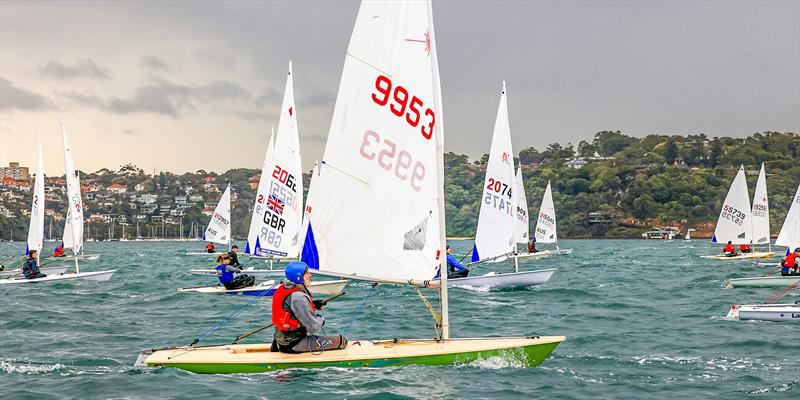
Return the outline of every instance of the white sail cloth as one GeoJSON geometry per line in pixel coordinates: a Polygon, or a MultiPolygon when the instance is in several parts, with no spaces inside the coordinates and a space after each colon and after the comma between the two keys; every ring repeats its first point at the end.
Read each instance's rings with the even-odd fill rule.
{"type": "Polygon", "coordinates": [[[730,241],[734,244],[750,244],[752,241],[752,213],[747,185],[743,166],[741,166],[730,187],[724,202],[712,239],[712,243],[726,243],[730,241]]]}
{"type": "Polygon", "coordinates": [[[765,167],[762,163],[755,189],[752,206],[752,214],[753,244],[770,244],[769,204],[766,180],[765,167]]]}
{"type": "Polygon", "coordinates": [[[314,191],[325,195],[315,196],[307,202],[306,213],[309,221],[301,258],[314,269],[375,279],[409,280],[414,279],[432,279],[437,271],[441,247],[439,206],[437,202],[439,179],[437,160],[437,142],[442,136],[442,117],[434,35],[428,2],[365,2],[361,4],[347,53],[324,156],[314,180],[314,191]]]}
{"type": "Polygon", "coordinates": [[[796,248],[800,247],[800,184],[792,200],[789,210],[775,244],[788,247],[788,251],[792,251],[796,248]]]}
{"type": "Polygon", "coordinates": [[[472,256],[472,262],[495,259],[512,252],[515,247],[515,200],[513,188],[515,184],[513,154],[508,115],[505,81],[503,83],[500,100],[492,140],[481,199],[481,205],[472,256]]]}
{"type": "Polygon", "coordinates": [[[292,66],[290,62],[277,133],[273,150],[269,151],[263,168],[256,199],[256,204],[248,242],[248,250],[253,254],[261,256],[296,257],[299,253],[299,234],[302,221],[303,197],[303,186],[297,115],[293,92],[292,66]]]}
{"type": "Polygon", "coordinates": [[[231,241],[231,189],[229,184],[226,188],[217,205],[204,233],[203,238],[204,241],[212,242],[221,244],[230,245],[231,241]]]}
{"type": "Polygon", "coordinates": [[[548,182],[542,201],[534,234],[534,238],[537,243],[558,243],[557,232],[557,226],[556,217],[550,180],[548,182]]]}
{"type": "Polygon", "coordinates": [[[521,168],[519,165],[517,171],[515,178],[515,187],[514,187],[516,199],[515,205],[516,209],[515,215],[516,219],[515,224],[515,235],[516,243],[522,243],[526,244],[529,240],[529,217],[527,201],[521,168]]]}
{"type": "Polygon", "coordinates": [[[37,146],[37,164],[33,190],[33,195],[31,209],[31,215],[28,233],[26,255],[32,250],[40,252],[43,244],[44,236],[45,201],[44,186],[44,173],[41,140],[39,139],[37,146]]]}
{"type": "Polygon", "coordinates": [[[78,254],[82,250],[83,244],[83,207],[79,179],[75,172],[71,150],[67,140],[65,129],[62,123],[61,127],[64,149],[64,153],[68,209],[63,239],[64,247],[72,249],[74,254],[78,254]]]}

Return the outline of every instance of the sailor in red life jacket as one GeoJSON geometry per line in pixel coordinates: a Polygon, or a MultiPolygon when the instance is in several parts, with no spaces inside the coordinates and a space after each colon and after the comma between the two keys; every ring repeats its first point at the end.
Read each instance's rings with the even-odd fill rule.
{"type": "Polygon", "coordinates": [[[54,249],[53,257],[65,257],[65,251],[63,243],[54,249]]]}
{"type": "Polygon", "coordinates": [[[794,249],[794,252],[790,253],[782,260],[781,264],[782,268],[781,275],[784,276],[800,276],[800,247],[794,249]]]}
{"type": "Polygon", "coordinates": [[[752,253],[752,249],[750,245],[748,244],[742,244],[741,243],[740,248],[741,253],[752,253]]]}
{"type": "Polygon", "coordinates": [[[737,255],[736,250],[732,243],[732,241],[728,241],[726,246],[723,248],[723,252],[725,256],[731,257],[737,255]]]}
{"type": "Polygon", "coordinates": [[[529,253],[536,253],[537,251],[535,247],[535,239],[533,240],[531,240],[528,245],[529,253]]]}
{"type": "Polygon", "coordinates": [[[275,327],[274,339],[271,350],[274,352],[293,353],[316,352],[343,349],[347,347],[347,339],[340,335],[332,336],[314,334],[320,331],[324,332],[323,327],[325,322],[322,316],[316,314],[316,310],[320,309],[326,304],[322,301],[313,299],[307,288],[311,280],[311,274],[307,264],[303,262],[291,262],[286,266],[285,273],[286,278],[278,287],[273,295],[272,304],[272,321],[275,327]]]}
{"type": "Polygon", "coordinates": [[[213,244],[214,243],[208,243],[206,247],[207,253],[213,253],[215,252],[215,248],[213,244]]]}

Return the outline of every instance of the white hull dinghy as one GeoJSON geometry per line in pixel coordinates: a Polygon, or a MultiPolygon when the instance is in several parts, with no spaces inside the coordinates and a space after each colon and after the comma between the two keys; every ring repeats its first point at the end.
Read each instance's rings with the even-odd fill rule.
{"type": "Polygon", "coordinates": [[[727,315],[728,319],[751,320],[758,320],[779,322],[788,321],[800,322],[800,304],[796,303],[792,304],[769,304],[747,305],[732,305],[727,315]]]}
{"type": "Polygon", "coordinates": [[[108,281],[116,270],[109,270],[105,271],[80,272],[76,273],[66,273],[58,275],[49,275],[45,277],[33,279],[17,278],[12,278],[0,280],[0,285],[11,284],[41,283],[46,282],[54,282],[72,280],[106,281],[108,281]]]}
{"type": "Polygon", "coordinates": [[[543,284],[549,281],[556,269],[546,269],[542,270],[528,271],[505,273],[497,273],[493,272],[480,276],[447,279],[448,287],[459,287],[482,288],[500,289],[505,288],[518,288],[534,286],[543,284]]]}
{"type": "MultiPolygon", "coordinates": [[[[243,269],[242,273],[253,276],[257,278],[274,277],[284,277],[284,270],[253,269],[243,269]]],[[[217,276],[217,271],[214,269],[193,269],[189,272],[193,275],[208,276],[217,276]]]]}
{"type": "Polygon", "coordinates": [[[786,287],[800,281],[800,276],[762,276],[764,277],[741,278],[731,279],[726,282],[725,286],[726,288],[745,287],[786,287]]]}
{"type": "MultiPolygon", "coordinates": [[[[178,289],[178,292],[189,292],[207,294],[221,294],[247,296],[272,296],[278,285],[274,280],[269,280],[256,285],[239,289],[227,290],[223,285],[211,286],[188,287],[178,289]]],[[[313,281],[309,287],[310,292],[315,296],[334,296],[342,292],[349,282],[348,280],[334,280],[330,281],[313,281]]]]}
{"type": "MultiPolygon", "coordinates": [[[[46,267],[40,268],[41,272],[47,275],[57,275],[64,274],[68,268],[66,265],[62,267],[46,267]]],[[[21,269],[14,269],[0,272],[0,279],[11,278],[20,278],[24,277],[21,269]]]]}
{"type": "Polygon", "coordinates": [[[734,256],[716,255],[711,255],[701,256],[701,258],[725,261],[730,261],[767,258],[774,256],[775,252],[757,252],[755,251],[751,253],[738,253],[734,256]]]}

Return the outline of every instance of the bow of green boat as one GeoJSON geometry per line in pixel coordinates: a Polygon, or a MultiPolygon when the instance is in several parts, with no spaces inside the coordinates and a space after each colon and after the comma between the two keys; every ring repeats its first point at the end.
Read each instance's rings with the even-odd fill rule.
{"type": "Polygon", "coordinates": [[[465,363],[494,356],[511,358],[516,365],[535,368],[545,360],[558,344],[566,340],[564,336],[452,339],[443,341],[427,340],[351,340],[346,349],[325,351],[321,353],[290,354],[270,351],[271,344],[246,344],[199,347],[182,347],[143,352],[137,363],[151,367],[171,367],[198,373],[258,373],[293,368],[314,368],[337,367],[349,368],[368,367],[384,367],[408,365],[444,365],[465,363]]]}

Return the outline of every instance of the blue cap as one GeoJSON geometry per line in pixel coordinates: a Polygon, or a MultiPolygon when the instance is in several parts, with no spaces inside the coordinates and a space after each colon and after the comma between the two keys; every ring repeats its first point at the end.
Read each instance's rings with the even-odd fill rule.
{"type": "Polygon", "coordinates": [[[305,273],[308,269],[308,266],[305,262],[299,261],[288,263],[285,269],[285,275],[288,280],[296,284],[300,284],[304,283],[303,277],[305,273]]]}

